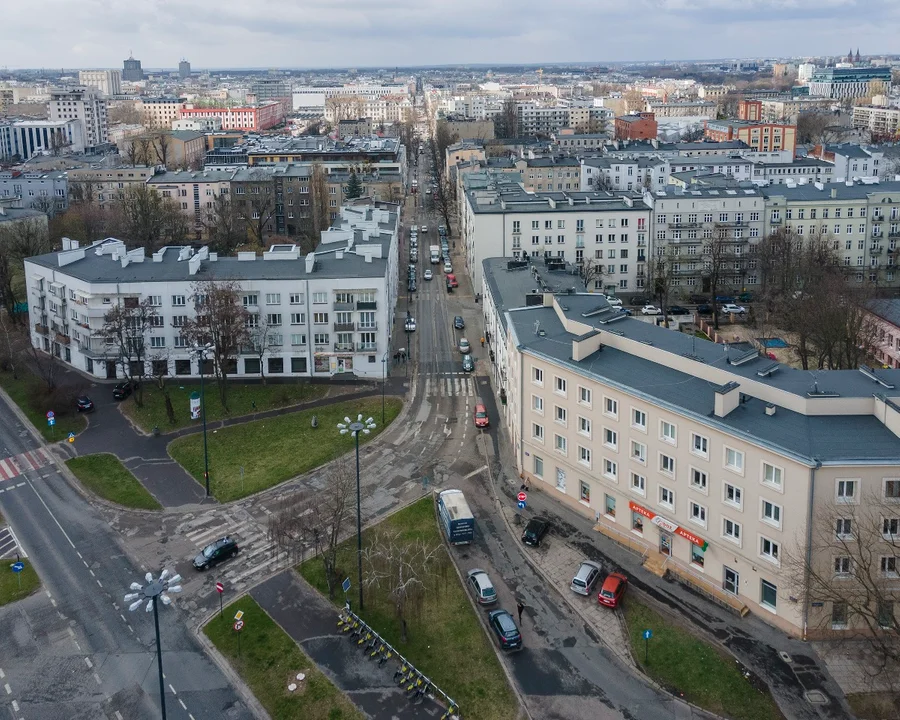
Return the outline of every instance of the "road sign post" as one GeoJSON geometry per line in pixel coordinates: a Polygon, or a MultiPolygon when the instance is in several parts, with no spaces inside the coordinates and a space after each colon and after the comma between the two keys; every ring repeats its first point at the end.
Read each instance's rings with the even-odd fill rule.
{"type": "MultiPolygon", "coordinates": [[[[240,645],[240,641],[241,631],[244,625],[244,621],[240,619],[236,619],[233,626],[234,631],[237,633],[238,647],[238,657],[239,659],[241,654],[240,645]]],[[[239,611],[239,614],[242,615],[243,613],[239,611]]]]}
{"type": "Polygon", "coordinates": [[[75,441],[75,436],[74,432],[70,432],[67,439],[69,443],[74,443],[75,441]]]}
{"type": "Polygon", "coordinates": [[[652,629],[645,629],[642,634],[645,641],[645,665],[649,664],[648,663],[649,644],[649,640],[652,636],[652,629]]]}
{"type": "Polygon", "coordinates": [[[222,619],[224,618],[223,611],[223,602],[224,584],[220,581],[215,584],[217,593],[218,593],[220,601],[220,618],[222,619]]]}
{"type": "Polygon", "coordinates": [[[19,590],[21,590],[21,573],[24,568],[24,563],[20,562],[15,563],[11,564],[11,570],[15,573],[17,580],[19,590]]]}

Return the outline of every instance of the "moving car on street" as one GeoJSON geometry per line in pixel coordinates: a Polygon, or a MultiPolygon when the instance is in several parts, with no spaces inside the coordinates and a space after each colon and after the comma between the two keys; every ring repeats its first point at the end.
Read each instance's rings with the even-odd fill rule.
{"type": "Polygon", "coordinates": [[[722,313],[731,314],[744,315],[746,312],[746,308],[732,303],[727,303],[722,305],[721,310],[722,313]]]}
{"type": "Polygon", "coordinates": [[[516,651],[522,649],[522,637],[511,614],[505,610],[502,609],[493,611],[489,614],[488,619],[489,625],[497,638],[501,649],[505,651],[516,651]]]}
{"type": "Polygon", "coordinates": [[[463,317],[458,315],[454,317],[454,328],[460,330],[465,328],[465,323],[463,317]]]}
{"type": "Polygon", "coordinates": [[[463,356],[462,363],[463,371],[468,372],[474,371],[475,367],[474,361],[471,354],[467,354],[463,356]]]}
{"type": "Polygon", "coordinates": [[[94,410],[94,404],[92,400],[86,395],[82,395],[77,398],[76,403],[76,408],[77,412],[89,412],[94,410]]]}
{"type": "Polygon", "coordinates": [[[204,571],[216,565],[226,559],[232,558],[237,556],[239,552],[237,541],[227,535],[209,544],[194,558],[193,565],[197,570],[204,571]]]}
{"type": "Polygon", "coordinates": [[[431,269],[426,269],[424,273],[424,280],[429,281],[433,279],[433,273],[431,269]]]}
{"type": "Polygon", "coordinates": [[[474,424],[476,428],[485,428],[489,427],[489,418],[485,406],[482,404],[476,404],[474,408],[474,424]]]}
{"type": "Polygon", "coordinates": [[[405,325],[405,332],[412,332],[416,331],[416,319],[411,317],[406,320],[405,325]]]}

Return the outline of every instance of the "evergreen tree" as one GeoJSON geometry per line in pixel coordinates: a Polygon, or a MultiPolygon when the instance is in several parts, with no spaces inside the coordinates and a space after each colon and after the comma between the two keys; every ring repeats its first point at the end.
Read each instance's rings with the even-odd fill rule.
{"type": "Polygon", "coordinates": [[[355,199],[361,197],[363,194],[363,186],[355,170],[351,170],[348,184],[345,190],[345,198],[349,200],[355,199]]]}

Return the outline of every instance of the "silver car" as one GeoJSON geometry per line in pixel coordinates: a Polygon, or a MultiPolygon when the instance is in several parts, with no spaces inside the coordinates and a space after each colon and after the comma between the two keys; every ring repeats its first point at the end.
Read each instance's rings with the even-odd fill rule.
{"type": "Polygon", "coordinates": [[[591,561],[583,561],[580,566],[570,586],[572,591],[585,596],[589,595],[594,585],[599,578],[602,568],[598,563],[591,561]]]}
{"type": "Polygon", "coordinates": [[[470,587],[475,596],[477,603],[481,605],[494,604],[497,600],[497,595],[494,586],[485,571],[476,568],[467,573],[468,581],[470,587]]]}

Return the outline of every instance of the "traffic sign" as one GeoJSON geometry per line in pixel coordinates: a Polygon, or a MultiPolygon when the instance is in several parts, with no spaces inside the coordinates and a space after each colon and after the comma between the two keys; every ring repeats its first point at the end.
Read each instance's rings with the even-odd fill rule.
{"type": "Polygon", "coordinates": [[[67,439],[69,443],[74,443],[75,439],[75,435],[74,432],[70,432],[67,439]]]}
{"type": "Polygon", "coordinates": [[[243,620],[236,620],[233,626],[233,627],[236,632],[240,632],[243,628],[244,624],[243,620]]]}
{"type": "Polygon", "coordinates": [[[646,641],[652,637],[652,630],[648,629],[647,629],[643,631],[643,637],[646,641]]]}
{"type": "Polygon", "coordinates": [[[224,592],[224,584],[221,582],[216,582],[215,586],[218,593],[220,593],[220,594],[224,592]]]}
{"type": "Polygon", "coordinates": [[[527,499],[527,495],[524,491],[520,491],[517,496],[517,500],[520,502],[525,502],[527,499]]]}
{"type": "Polygon", "coordinates": [[[24,563],[20,562],[16,562],[10,565],[13,572],[18,573],[22,572],[24,569],[24,563]]]}
{"type": "Polygon", "coordinates": [[[344,593],[345,593],[349,592],[351,585],[350,579],[348,576],[342,583],[342,588],[344,593]]]}
{"type": "Polygon", "coordinates": [[[240,610],[238,611],[237,611],[234,617],[235,621],[241,620],[244,614],[244,612],[240,610]]]}
{"type": "Polygon", "coordinates": [[[47,419],[50,419],[55,417],[55,413],[51,410],[49,411],[47,411],[46,415],[47,419]]]}
{"type": "Polygon", "coordinates": [[[48,419],[48,426],[52,427],[56,424],[55,418],[52,417],[48,419]]]}
{"type": "Polygon", "coordinates": [[[525,509],[526,507],[526,502],[524,501],[518,501],[517,504],[518,508],[521,509],[525,509]]]}

